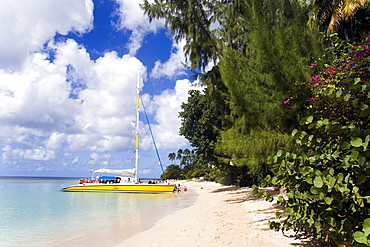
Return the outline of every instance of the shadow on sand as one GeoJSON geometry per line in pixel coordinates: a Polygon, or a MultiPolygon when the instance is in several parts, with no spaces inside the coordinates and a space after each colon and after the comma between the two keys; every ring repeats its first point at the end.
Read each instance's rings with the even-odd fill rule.
{"type": "MultiPolygon", "coordinates": [[[[253,193],[251,188],[247,187],[228,186],[224,186],[214,190],[211,193],[229,192],[230,195],[232,195],[230,199],[225,200],[225,202],[230,203],[242,203],[247,201],[252,202],[263,201],[264,199],[259,198],[258,195],[253,193]]],[[[294,239],[298,241],[295,243],[291,243],[292,246],[313,247],[338,247],[334,242],[327,242],[320,240],[313,239],[308,236],[301,234],[288,235],[284,234],[285,237],[294,239]]],[[[266,214],[265,218],[251,222],[249,223],[258,224],[262,224],[267,221],[277,220],[275,216],[275,212],[285,209],[283,207],[276,204],[276,203],[272,203],[268,208],[258,209],[257,211],[260,213],[266,214]]],[[[280,190],[276,188],[268,187],[270,188],[261,188],[260,191],[265,191],[275,197],[282,195],[280,190]]],[[[266,223],[266,227],[260,228],[259,229],[267,231],[269,230],[272,231],[266,223]]]]}

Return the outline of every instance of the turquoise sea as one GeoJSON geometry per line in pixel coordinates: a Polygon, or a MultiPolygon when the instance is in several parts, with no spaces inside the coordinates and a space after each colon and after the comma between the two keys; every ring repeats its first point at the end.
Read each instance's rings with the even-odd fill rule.
{"type": "Polygon", "coordinates": [[[8,177],[0,177],[0,246],[4,247],[61,246],[113,246],[136,233],[149,229],[161,218],[175,211],[191,205],[196,201],[196,195],[191,190],[181,193],[159,194],[105,193],[77,192],[59,192],[59,188],[77,183],[79,179],[61,178],[8,177]]]}

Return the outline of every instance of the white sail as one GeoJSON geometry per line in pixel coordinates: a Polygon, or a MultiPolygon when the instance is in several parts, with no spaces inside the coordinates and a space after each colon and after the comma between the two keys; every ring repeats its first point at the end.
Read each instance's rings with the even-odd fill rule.
{"type": "Polygon", "coordinates": [[[137,95],[136,102],[136,125],[135,146],[135,168],[131,169],[118,170],[106,169],[105,168],[96,170],[92,170],[92,172],[97,173],[102,173],[115,174],[130,177],[134,177],[136,181],[138,178],[138,172],[137,174],[138,169],[139,149],[139,118],[140,98],[140,89],[139,91],[140,82],[139,69],[138,71],[138,75],[137,80],[136,91],[137,95]]]}
{"type": "Polygon", "coordinates": [[[115,174],[124,176],[131,177],[135,176],[136,172],[136,169],[131,169],[117,170],[107,169],[103,168],[103,169],[94,170],[91,172],[98,173],[102,173],[115,174]]]}

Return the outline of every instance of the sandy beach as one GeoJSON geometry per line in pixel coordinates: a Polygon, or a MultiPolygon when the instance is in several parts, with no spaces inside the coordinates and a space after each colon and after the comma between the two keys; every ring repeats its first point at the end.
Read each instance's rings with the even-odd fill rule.
{"type": "Polygon", "coordinates": [[[162,218],[151,228],[145,231],[138,233],[115,246],[119,247],[134,246],[161,247],[168,246],[174,247],[219,246],[255,246],[262,247],[277,246],[281,247],[288,246],[319,246],[311,242],[298,240],[284,236],[281,232],[276,232],[268,228],[268,221],[273,219],[278,205],[257,198],[252,192],[250,188],[239,188],[228,186],[223,186],[219,184],[211,182],[207,182],[181,181],[182,187],[186,186],[188,190],[180,193],[195,193],[199,194],[197,201],[192,205],[184,209],[175,212],[162,218]]]}

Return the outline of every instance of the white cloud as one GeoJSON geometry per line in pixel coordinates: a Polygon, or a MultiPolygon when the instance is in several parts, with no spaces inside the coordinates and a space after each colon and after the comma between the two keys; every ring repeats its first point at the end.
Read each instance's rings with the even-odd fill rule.
{"type": "Polygon", "coordinates": [[[151,72],[151,77],[158,78],[164,76],[171,78],[178,75],[185,74],[185,66],[184,66],[186,59],[183,49],[183,48],[186,43],[184,39],[178,43],[177,44],[174,40],[172,46],[172,52],[169,59],[166,62],[162,63],[159,60],[155,62],[155,65],[151,72]]]}
{"type": "Polygon", "coordinates": [[[122,151],[131,141],[135,109],[136,85],[138,69],[144,74],[145,70],[141,62],[135,58],[128,55],[120,57],[114,52],[107,53],[96,61],[91,61],[85,49],[72,40],[67,40],[66,42],[49,44],[56,52],[54,63],[50,62],[45,54],[35,53],[27,59],[21,70],[14,72],[0,70],[0,98],[3,102],[0,106],[0,122],[2,126],[0,133],[4,144],[19,143],[14,152],[9,152],[4,156],[12,159],[17,157],[22,158],[45,160],[55,158],[55,152],[65,147],[70,152],[92,150],[97,152],[114,151],[122,151]],[[72,99],[71,94],[74,82],[84,85],[80,91],[76,92],[72,99]],[[28,132],[32,135],[23,135],[28,132]]]}
{"type": "Polygon", "coordinates": [[[36,53],[27,58],[22,70],[12,73],[4,70],[0,70],[0,99],[2,103],[0,107],[0,121],[9,124],[8,127],[19,127],[31,129],[42,132],[46,132],[61,128],[65,125],[71,123],[70,112],[76,109],[77,103],[68,98],[69,87],[65,79],[65,72],[62,67],[57,66],[44,59],[46,55],[40,53],[36,53]]]}
{"type": "Polygon", "coordinates": [[[42,166],[38,167],[37,167],[36,171],[38,172],[46,170],[46,168],[42,166]]]}
{"type": "Polygon", "coordinates": [[[151,174],[152,170],[150,169],[144,169],[140,171],[140,175],[147,175],[151,174]]]}
{"type": "Polygon", "coordinates": [[[107,166],[109,163],[111,156],[108,154],[98,155],[100,154],[93,152],[90,156],[90,161],[88,163],[92,165],[97,164],[104,165],[102,166],[107,166]]]}
{"type": "MultiPolygon", "coordinates": [[[[76,168],[89,170],[94,166],[127,165],[114,154],[126,150],[133,144],[134,134],[136,83],[139,68],[141,77],[145,78],[147,72],[141,61],[131,55],[119,55],[114,51],[106,53],[101,57],[93,61],[85,47],[70,38],[60,43],[52,39],[56,32],[66,34],[71,31],[83,33],[89,31],[92,27],[93,2],[89,0],[34,0],[30,1],[12,0],[0,1],[0,132],[1,164],[11,165],[21,170],[24,163],[30,171],[37,169],[48,171],[48,161],[63,166],[65,170],[76,168]]],[[[187,145],[187,141],[178,135],[179,122],[178,115],[181,103],[186,101],[191,84],[188,80],[179,80],[174,89],[169,89],[156,96],[145,95],[144,99],[158,124],[152,127],[159,148],[180,148],[187,145]]],[[[145,35],[163,26],[163,21],[156,21],[150,24],[139,8],[138,1],[120,0],[122,17],[119,28],[132,31],[130,46],[131,54],[135,54],[145,35]]],[[[182,44],[173,47],[173,54],[169,60],[161,65],[158,61],[154,75],[170,77],[181,72],[179,65],[183,58],[182,51],[182,44]]],[[[141,141],[142,149],[151,149],[152,145],[147,128],[141,123],[141,132],[144,136],[141,141]]]]}
{"type": "MultiPolygon", "coordinates": [[[[144,1],[120,0],[116,0],[120,6],[119,11],[120,21],[118,24],[118,29],[125,31],[129,30],[131,32],[130,41],[127,45],[128,46],[130,55],[135,55],[136,53],[141,47],[145,36],[150,33],[156,33],[159,29],[164,28],[164,19],[154,19],[150,23],[148,17],[140,7],[139,4],[144,1]]],[[[180,75],[185,74],[185,67],[184,65],[186,60],[183,49],[186,42],[184,39],[177,43],[174,39],[173,42],[170,57],[167,61],[161,62],[160,60],[156,61],[154,67],[151,72],[150,76],[154,78],[165,76],[169,78],[173,78],[180,75]]]]}
{"type": "Polygon", "coordinates": [[[75,157],[72,161],[71,164],[77,164],[79,160],[79,156],[75,157]]]}
{"type": "Polygon", "coordinates": [[[93,4],[91,0],[35,0],[31,1],[17,0],[1,0],[0,5],[0,68],[13,69],[19,68],[25,59],[34,51],[42,49],[44,43],[52,39],[57,32],[64,35],[71,31],[82,33],[87,32],[92,28],[93,14],[93,4]]]}
{"type": "Polygon", "coordinates": [[[127,30],[131,31],[130,41],[127,46],[128,46],[131,55],[135,55],[137,51],[142,45],[143,40],[145,35],[151,32],[157,32],[157,30],[164,27],[164,20],[162,19],[158,20],[154,19],[150,24],[148,16],[144,15],[144,11],[140,8],[139,4],[143,3],[143,0],[134,0],[136,1],[128,0],[116,0],[120,7],[119,9],[120,21],[118,24],[118,29],[127,30]]]}
{"type": "Polygon", "coordinates": [[[33,160],[44,161],[48,160],[53,159],[56,157],[56,153],[50,150],[47,150],[43,147],[39,147],[32,149],[14,148],[16,149],[9,147],[11,146],[7,146],[3,148],[3,150],[2,159],[9,160],[22,160],[20,159],[33,160]]]}
{"type": "MultiPolygon", "coordinates": [[[[158,124],[156,125],[152,125],[152,128],[158,148],[163,149],[177,149],[188,145],[188,141],[184,137],[179,135],[179,129],[181,125],[181,120],[178,116],[181,109],[181,104],[188,101],[188,91],[192,89],[202,89],[197,86],[198,82],[191,83],[188,79],[183,80],[178,80],[174,89],[172,90],[166,90],[159,95],[154,96],[151,102],[145,104],[145,105],[152,104],[154,105],[155,119],[158,124]]],[[[147,150],[152,148],[152,142],[148,134],[142,141],[142,145],[143,149],[147,150]]]]}
{"type": "Polygon", "coordinates": [[[65,139],[65,134],[56,132],[53,132],[49,137],[47,141],[45,143],[45,147],[49,150],[58,151],[62,149],[62,145],[65,139]]]}

